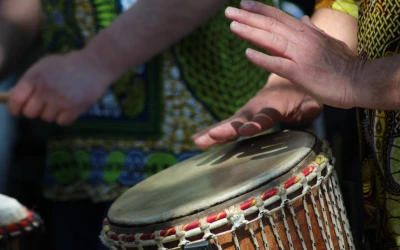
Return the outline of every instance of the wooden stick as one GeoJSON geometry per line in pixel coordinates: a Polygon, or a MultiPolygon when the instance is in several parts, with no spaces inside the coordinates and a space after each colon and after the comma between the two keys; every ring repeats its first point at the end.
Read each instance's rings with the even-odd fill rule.
{"type": "Polygon", "coordinates": [[[0,104],[6,104],[8,102],[10,95],[10,93],[8,92],[2,92],[4,93],[0,93],[0,104]]]}

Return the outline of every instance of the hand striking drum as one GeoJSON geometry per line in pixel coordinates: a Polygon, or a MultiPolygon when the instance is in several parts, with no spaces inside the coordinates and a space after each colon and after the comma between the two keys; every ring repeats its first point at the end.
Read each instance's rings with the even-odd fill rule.
{"type": "Polygon", "coordinates": [[[337,179],[334,172],[332,153],[328,145],[309,133],[292,131],[268,134],[225,145],[182,162],[138,184],[126,192],[111,206],[101,234],[102,241],[111,249],[129,250],[134,249],[201,249],[231,250],[284,249],[354,249],[351,233],[337,179]]]}

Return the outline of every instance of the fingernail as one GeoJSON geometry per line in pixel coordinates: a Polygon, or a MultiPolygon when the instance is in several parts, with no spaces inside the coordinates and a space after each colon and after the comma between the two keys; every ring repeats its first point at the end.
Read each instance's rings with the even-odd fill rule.
{"type": "Polygon", "coordinates": [[[250,56],[255,54],[253,49],[247,48],[245,52],[246,54],[246,55],[250,56]]]}
{"type": "Polygon", "coordinates": [[[226,10],[227,13],[230,14],[236,14],[240,11],[236,8],[232,7],[228,7],[226,10]]]}
{"type": "Polygon", "coordinates": [[[243,125],[239,128],[242,129],[246,129],[253,128],[253,126],[251,124],[247,123],[243,125]]]}
{"type": "Polygon", "coordinates": [[[245,0],[241,1],[241,6],[248,8],[250,8],[255,4],[254,1],[248,0],[245,0]]]}
{"type": "Polygon", "coordinates": [[[240,29],[244,27],[244,25],[235,21],[234,20],[231,24],[231,29],[239,30],[240,29]]]}

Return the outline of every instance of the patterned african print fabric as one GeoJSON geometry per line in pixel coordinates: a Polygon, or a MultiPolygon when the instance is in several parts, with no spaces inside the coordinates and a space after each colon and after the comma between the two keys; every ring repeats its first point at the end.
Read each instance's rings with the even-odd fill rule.
{"type": "MultiPolygon", "coordinates": [[[[108,201],[114,199],[127,189],[149,176],[185,159],[200,153],[191,140],[192,134],[231,115],[258,91],[266,82],[268,73],[252,65],[244,56],[244,50],[249,44],[238,39],[229,31],[229,21],[224,18],[225,5],[209,22],[162,55],[147,63],[134,68],[120,79],[106,94],[101,101],[97,103],[74,125],[66,129],[54,128],[48,144],[47,169],[45,177],[45,197],[58,201],[85,199],[89,198],[95,201],[108,201]]],[[[43,34],[49,53],[64,53],[73,49],[82,48],[89,39],[108,25],[122,12],[133,5],[135,1],[123,0],[42,0],[45,19],[45,27],[43,34]]],[[[228,4],[238,6],[240,1],[234,0],[228,4]]]]}
{"type": "MultiPolygon", "coordinates": [[[[369,243],[372,249],[400,249],[400,111],[386,111],[380,110],[358,109],[359,134],[361,149],[360,149],[363,177],[364,209],[364,240],[369,243]]],[[[363,0],[353,6],[359,6],[358,54],[362,60],[370,60],[392,55],[399,52],[400,40],[400,2],[396,0],[363,0]]],[[[319,6],[329,7],[329,1],[325,1],[319,6]]]]}
{"type": "MultiPolygon", "coordinates": [[[[363,133],[361,154],[363,174],[365,205],[365,226],[367,231],[377,231],[376,238],[376,244],[379,249],[387,249],[400,247],[400,127],[400,111],[364,110],[360,109],[358,115],[361,129],[363,133]]],[[[358,39],[358,54],[365,61],[392,55],[399,52],[400,30],[400,6],[398,1],[363,1],[360,5],[359,30],[358,39]]]]}

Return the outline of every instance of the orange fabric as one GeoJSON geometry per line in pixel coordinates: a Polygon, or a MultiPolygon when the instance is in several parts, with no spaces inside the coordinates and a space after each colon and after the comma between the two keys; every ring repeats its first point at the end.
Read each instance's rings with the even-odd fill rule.
{"type": "Polygon", "coordinates": [[[334,2],[334,0],[316,0],[315,10],[317,10],[323,8],[332,8],[332,6],[334,2]]]}

